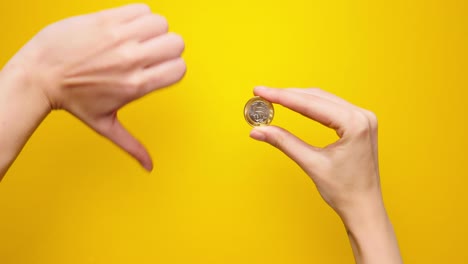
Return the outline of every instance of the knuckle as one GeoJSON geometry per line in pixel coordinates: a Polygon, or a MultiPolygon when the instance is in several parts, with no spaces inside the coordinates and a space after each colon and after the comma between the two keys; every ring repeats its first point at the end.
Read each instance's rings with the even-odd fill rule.
{"type": "Polygon", "coordinates": [[[120,64],[124,66],[132,66],[136,63],[137,59],[137,57],[133,51],[127,46],[128,47],[121,47],[118,51],[118,52],[117,56],[120,64]]]}
{"type": "Polygon", "coordinates": [[[356,136],[368,136],[370,133],[370,126],[368,118],[365,114],[359,111],[356,111],[351,117],[351,129],[352,133],[356,136]]]}
{"type": "Polygon", "coordinates": [[[369,122],[370,125],[373,130],[376,130],[378,126],[378,119],[375,113],[371,111],[367,110],[365,110],[366,114],[368,118],[369,122]]]}
{"type": "Polygon", "coordinates": [[[107,31],[106,41],[107,41],[110,43],[115,43],[113,44],[121,43],[123,38],[122,33],[117,30],[114,28],[109,28],[107,31]]]}
{"type": "Polygon", "coordinates": [[[130,76],[125,80],[125,85],[124,89],[127,95],[132,95],[136,93],[142,86],[142,81],[139,75],[134,74],[130,76]]]}
{"type": "Polygon", "coordinates": [[[104,11],[103,11],[96,13],[94,16],[95,22],[98,27],[105,28],[112,24],[112,20],[110,16],[104,11]]]}

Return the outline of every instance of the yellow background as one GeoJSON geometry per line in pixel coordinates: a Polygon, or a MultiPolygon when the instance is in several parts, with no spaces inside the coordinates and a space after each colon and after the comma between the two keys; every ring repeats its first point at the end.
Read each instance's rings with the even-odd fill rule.
{"type": "MultiPolygon", "coordinates": [[[[363,107],[373,110],[379,117],[381,172],[384,195],[406,263],[468,263],[468,176],[467,161],[468,5],[466,0],[364,1],[294,0],[230,1],[208,0],[193,1],[156,0],[148,2],[153,10],[167,16],[171,29],[185,36],[188,71],[184,81],[173,87],[155,93],[123,109],[121,119],[149,149],[155,161],[155,171],[148,175],[133,160],[66,113],[52,113],[34,135],[0,186],[0,264],[38,263],[352,263],[353,259],[344,229],[337,216],[322,201],[312,182],[296,165],[277,150],[248,138],[250,128],[243,119],[243,107],[256,84],[277,87],[321,87],[363,107]]],[[[127,3],[119,0],[44,1],[0,1],[0,63],[4,64],[21,45],[47,24],[66,17],[127,3]]],[[[333,132],[278,106],[274,124],[286,127],[312,144],[323,146],[337,139],[333,132]]]]}

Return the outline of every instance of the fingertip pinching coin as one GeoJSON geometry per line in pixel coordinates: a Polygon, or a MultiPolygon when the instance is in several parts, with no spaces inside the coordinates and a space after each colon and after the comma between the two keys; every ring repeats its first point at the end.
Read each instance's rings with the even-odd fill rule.
{"type": "Polygon", "coordinates": [[[272,121],[274,116],[274,110],[273,106],[270,102],[259,96],[255,96],[249,100],[246,104],[244,108],[244,115],[245,119],[250,126],[255,127],[261,126],[265,126],[269,125],[272,121]]]}

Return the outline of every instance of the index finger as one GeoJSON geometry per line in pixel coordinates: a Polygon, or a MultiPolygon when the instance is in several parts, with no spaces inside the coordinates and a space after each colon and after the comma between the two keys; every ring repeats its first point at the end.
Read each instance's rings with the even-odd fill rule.
{"type": "Polygon", "coordinates": [[[254,94],[260,96],[273,103],[277,103],[312,119],[324,125],[337,131],[337,134],[342,138],[350,125],[351,117],[350,110],[343,106],[320,97],[309,94],[301,93],[284,89],[275,89],[263,87],[256,87],[254,90],[254,94]]]}

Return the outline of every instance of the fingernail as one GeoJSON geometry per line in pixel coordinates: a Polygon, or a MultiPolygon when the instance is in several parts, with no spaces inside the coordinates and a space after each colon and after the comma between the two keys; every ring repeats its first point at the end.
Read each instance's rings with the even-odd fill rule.
{"type": "Polygon", "coordinates": [[[254,128],[250,133],[250,137],[256,140],[263,141],[265,141],[266,137],[266,136],[263,131],[259,131],[259,130],[254,128]]]}

